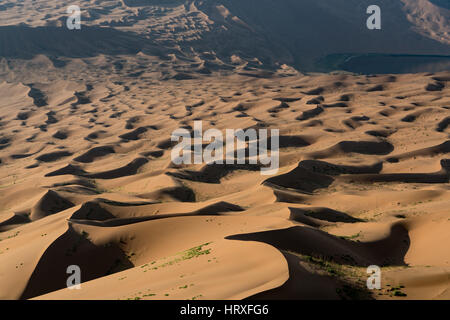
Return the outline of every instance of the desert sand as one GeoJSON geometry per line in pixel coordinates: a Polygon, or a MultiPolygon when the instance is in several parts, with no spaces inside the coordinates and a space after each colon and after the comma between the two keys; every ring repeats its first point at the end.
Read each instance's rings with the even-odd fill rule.
{"type": "Polygon", "coordinates": [[[399,287],[409,298],[444,299],[450,298],[449,203],[449,73],[388,76],[318,75],[260,78],[236,75],[198,78],[194,80],[170,80],[150,85],[126,79],[120,85],[106,80],[84,85],[70,81],[32,86],[4,82],[0,85],[1,139],[0,251],[1,299],[131,299],[356,298],[398,299],[389,288],[399,287]],[[280,128],[280,172],[267,178],[250,166],[236,169],[219,165],[174,166],[171,160],[171,132],[177,128],[191,126],[195,119],[218,129],[261,127],[280,128]],[[374,293],[364,288],[369,264],[382,266],[383,289],[374,293]],[[82,290],[66,289],[66,267],[73,264],[79,265],[82,271],[82,290]]]}
{"type": "MultiPolygon", "coordinates": [[[[276,45],[262,44],[249,23],[253,16],[240,15],[238,8],[221,6],[173,4],[164,9],[137,1],[103,1],[101,11],[95,1],[87,1],[82,31],[73,33],[64,29],[65,9],[58,1],[26,1],[20,6],[9,0],[0,6],[0,247],[0,299],[109,299],[113,300],[240,299],[450,299],[450,72],[373,75],[358,75],[345,72],[323,73],[302,73],[286,63],[300,61],[309,67],[318,51],[342,49],[343,41],[319,42],[313,33],[293,41],[291,53],[276,45]],[[256,165],[173,165],[171,133],[178,128],[192,129],[195,121],[203,121],[204,129],[233,129],[264,128],[280,130],[280,169],[275,175],[263,176],[256,165]],[[366,285],[368,265],[381,267],[382,289],[370,291],[366,285]],[[81,267],[81,290],[67,289],[67,268],[70,264],[81,267]],[[238,51],[225,59],[229,46],[241,44],[238,51]],[[290,55],[303,47],[302,56],[290,55]],[[262,55],[251,59],[252,49],[262,55]]],[[[427,1],[404,1],[408,15],[399,24],[416,23],[417,34],[409,27],[387,39],[394,52],[402,52],[397,39],[407,39],[409,53],[435,54],[448,49],[448,10],[438,10],[427,1]]],[[[314,12],[326,10],[331,2],[308,2],[314,12]]],[[[340,24],[341,35],[354,27],[340,24]]],[[[380,47],[376,36],[366,44],[380,47]]],[[[355,35],[355,42],[365,37],[364,32],[355,35]]],[[[366,46],[360,52],[374,49],[366,46]]]]}

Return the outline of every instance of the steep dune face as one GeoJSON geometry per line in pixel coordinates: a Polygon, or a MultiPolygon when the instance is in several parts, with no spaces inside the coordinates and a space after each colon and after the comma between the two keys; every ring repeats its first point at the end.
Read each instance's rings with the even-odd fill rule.
{"type": "Polygon", "coordinates": [[[84,30],[74,34],[66,28],[49,26],[32,28],[23,26],[2,26],[0,29],[0,56],[8,58],[22,58],[29,59],[41,54],[53,57],[90,57],[102,54],[108,54],[112,55],[121,54],[135,54],[144,49],[139,43],[139,37],[134,36],[113,29],[91,28],[84,28],[84,30]]]}

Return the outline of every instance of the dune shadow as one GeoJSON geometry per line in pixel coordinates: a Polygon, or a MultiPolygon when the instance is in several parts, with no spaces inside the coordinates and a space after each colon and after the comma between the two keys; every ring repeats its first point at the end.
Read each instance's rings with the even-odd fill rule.
{"type": "Polygon", "coordinates": [[[284,229],[244,234],[233,235],[226,238],[231,240],[254,241],[262,242],[271,245],[281,251],[288,251],[303,255],[315,257],[345,265],[366,267],[370,265],[387,266],[402,266],[406,265],[404,258],[410,246],[410,240],[408,232],[402,224],[394,224],[391,228],[390,234],[386,237],[372,242],[359,242],[331,235],[323,231],[310,227],[297,226],[284,229]]]}
{"type": "Polygon", "coordinates": [[[343,212],[341,212],[328,208],[317,208],[313,207],[307,208],[297,208],[289,207],[290,213],[291,211],[290,219],[295,221],[302,222],[304,221],[299,221],[299,219],[308,222],[308,218],[311,218],[324,221],[336,223],[337,222],[349,223],[353,223],[362,222],[362,220],[353,217],[343,212]]]}
{"type": "Polygon", "coordinates": [[[17,226],[19,226],[30,222],[30,220],[27,216],[15,214],[10,218],[1,222],[0,223],[0,232],[4,232],[14,228],[17,226]]]}

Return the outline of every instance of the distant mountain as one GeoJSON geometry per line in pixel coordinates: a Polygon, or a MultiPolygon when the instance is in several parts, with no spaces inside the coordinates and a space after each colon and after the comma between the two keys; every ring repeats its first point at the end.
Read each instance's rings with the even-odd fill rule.
{"type": "Polygon", "coordinates": [[[81,3],[83,30],[79,33],[66,31],[65,24],[67,18],[66,7],[56,0],[18,1],[5,0],[0,7],[0,56],[11,58],[42,54],[59,57],[64,56],[88,57],[99,54],[133,54],[140,51],[160,56],[196,59],[202,63],[202,70],[231,69],[244,64],[249,68],[277,69],[286,64],[302,71],[329,71],[340,68],[347,60],[364,55],[419,55],[425,60],[427,55],[439,56],[450,56],[450,0],[377,0],[381,10],[382,30],[370,30],[366,27],[367,7],[373,4],[372,0],[163,0],[120,0],[86,1],[81,3]],[[18,37],[13,37],[16,30],[18,37]]]}

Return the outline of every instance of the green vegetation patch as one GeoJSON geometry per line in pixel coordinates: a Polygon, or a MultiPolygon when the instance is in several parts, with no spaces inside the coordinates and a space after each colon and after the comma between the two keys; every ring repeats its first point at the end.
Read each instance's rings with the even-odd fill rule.
{"type": "MultiPolygon", "coordinates": [[[[211,244],[211,241],[210,243],[206,243],[189,249],[180,253],[178,253],[176,257],[173,259],[167,262],[154,266],[156,263],[155,261],[151,263],[150,270],[157,270],[158,268],[162,268],[176,264],[186,260],[191,260],[189,259],[197,258],[204,255],[208,255],[211,253],[211,249],[205,249],[203,248],[211,244]]],[[[143,268],[149,267],[149,264],[144,265],[140,267],[143,268]]],[[[145,272],[149,270],[149,269],[145,270],[143,271],[145,272]]]]}

